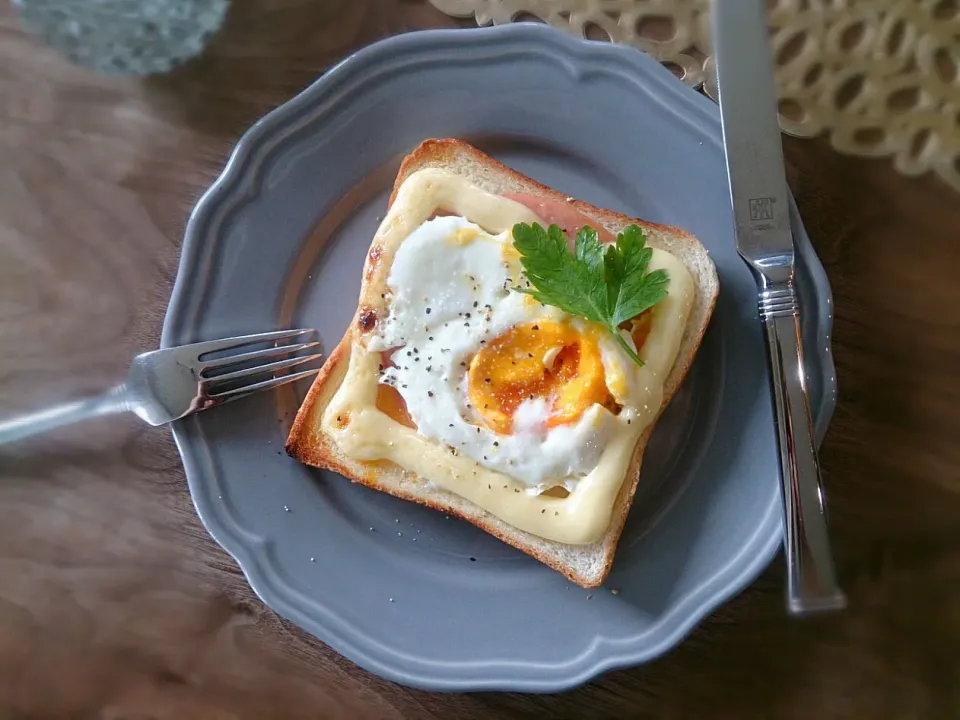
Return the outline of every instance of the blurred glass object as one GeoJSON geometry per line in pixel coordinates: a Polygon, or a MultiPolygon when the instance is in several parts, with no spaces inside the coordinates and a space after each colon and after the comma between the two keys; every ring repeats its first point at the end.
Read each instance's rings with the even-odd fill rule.
{"type": "Polygon", "coordinates": [[[229,0],[12,0],[24,25],[35,33],[47,44],[74,62],[103,74],[149,75],[166,72],[201,53],[222,24],[229,5],[229,0]]]}

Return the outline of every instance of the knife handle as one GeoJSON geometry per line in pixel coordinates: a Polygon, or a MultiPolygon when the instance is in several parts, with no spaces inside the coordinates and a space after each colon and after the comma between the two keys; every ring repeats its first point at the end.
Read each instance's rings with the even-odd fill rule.
{"type": "Polygon", "coordinates": [[[843,609],[847,601],[837,582],[827,531],[821,476],[807,391],[797,303],[792,281],[769,285],[760,292],[760,315],[764,325],[769,354],[779,448],[785,536],[784,542],[787,567],[787,598],[789,611],[794,614],[843,609]]]}

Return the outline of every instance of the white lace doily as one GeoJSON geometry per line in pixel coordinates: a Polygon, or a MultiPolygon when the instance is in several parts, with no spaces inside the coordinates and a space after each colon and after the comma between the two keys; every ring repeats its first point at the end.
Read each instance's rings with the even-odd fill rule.
{"type": "MultiPolygon", "coordinates": [[[[781,128],[793,136],[810,137],[826,132],[833,146],[843,153],[862,156],[891,156],[898,171],[915,176],[931,170],[960,192],[960,0],[768,0],[768,5],[779,95],[781,128]]],[[[441,11],[460,18],[474,17],[480,26],[536,18],[576,35],[632,44],[670,66],[683,81],[716,97],[708,28],[709,0],[430,0],[441,11]]]]}

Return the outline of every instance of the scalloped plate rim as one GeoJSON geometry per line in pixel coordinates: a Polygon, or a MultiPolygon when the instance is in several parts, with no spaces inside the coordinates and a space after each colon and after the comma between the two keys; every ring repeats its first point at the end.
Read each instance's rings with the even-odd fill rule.
{"type": "MultiPolygon", "coordinates": [[[[192,500],[207,531],[237,561],[255,593],[281,615],[296,622],[351,661],[390,680],[425,689],[449,691],[492,690],[539,692],[556,692],[576,687],[607,671],[637,665],[658,656],[680,642],[703,619],[748,586],[770,562],[781,545],[779,506],[768,508],[752,541],[740,551],[754,550],[755,558],[732,576],[720,576],[739,556],[675,605],[659,621],[635,640],[669,624],[671,628],[657,644],[639,648],[613,648],[611,638],[598,637],[575,656],[548,666],[551,675],[525,679],[514,676],[518,666],[507,661],[481,661],[456,664],[483,674],[470,680],[411,673],[369,655],[353,637],[369,640],[357,629],[337,621],[338,629],[318,622],[289,600],[297,595],[287,584],[276,581],[263,552],[270,542],[243,528],[232,515],[210,501],[208,477],[214,477],[206,452],[198,453],[188,442],[188,435],[202,433],[195,417],[171,425],[184,465],[192,500]],[[723,579],[722,588],[707,591],[723,579]]],[[[201,197],[189,216],[177,274],[161,336],[161,347],[170,347],[174,334],[189,335],[193,328],[183,326],[192,318],[190,293],[205,258],[213,256],[212,243],[202,244],[198,236],[242,203],[245,193],[259,191],[258,177],[270,160],[270,150],[329,91],[369,64],[385,61],[390,54],[399,50],[430,55],[432,42],[442,46],[455,37],[458,45],[532,42],[566,55],[562,59],[571,63],[606,56],[660,84],[664,105],[685,104],[706,122],[697,123],[704,134],[719,140],[719,118],[711,101],[680,83],[656,61],[631,47],[582,40],[536,23],[519,23],[485,28],[426,30],[399,35],[379,41],[346,57],[310,86],[254,123],[240,138],[218,178],[201,197]],[[270,145],[273,133],[281,135],[270,145]]],[[[817,293],[822,342],[817,344],[824,385],[823,399],[816,421],[819,439],[824,435],[835,407],[836,387],[830,344],[832,295],[826,275],[802,226],[795,240],[817,293]]],[[[406,656],[379,645],[400,662],[406,656]]],[[[601,66],[591,71],[605,72],[601,66]]]]}

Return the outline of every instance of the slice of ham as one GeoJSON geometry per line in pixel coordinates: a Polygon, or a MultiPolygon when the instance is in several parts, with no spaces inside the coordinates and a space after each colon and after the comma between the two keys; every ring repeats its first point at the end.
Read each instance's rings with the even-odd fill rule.
{"type": "Polygon", "coordinates": [[[393,355],[401,348],[397,347],[394,347],[381,352],[381,358],[380,363],[383,368],[392,367],[397,367],[396,363],[393,362],[393,355]]]}
{"type": "Polygon", "coordinates": [[[506,194],[505,197],[526,206],[542,220],[548,227],[553,224],[557,225],[563,230],[572,246],[576,234],[583,226],[590,226],[596,230],[600,241],[604,243],[610,243],[615,242],[615,237],[607,230],[578,210],[571,203],[525,194],[506,194]]]}
{"type": "MultiPolygon", "coordinates": [[[[574,207],[571,203],[525,194],[508,194],[504,196],[525,206],[537,215],[548,227],[553,224],[557,225],[565,232],[572,251],[576,234],[583,226],[588,225],[597,231],[599,240],[603,243],[615,243],[614,235],[574,207]]],[[[623,324],[622,328],[631,332],[632,337],[638,350],[643,346],[649,333],[651,325],[650,312],[646,311],[635,318],[623,324]]]]}

